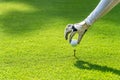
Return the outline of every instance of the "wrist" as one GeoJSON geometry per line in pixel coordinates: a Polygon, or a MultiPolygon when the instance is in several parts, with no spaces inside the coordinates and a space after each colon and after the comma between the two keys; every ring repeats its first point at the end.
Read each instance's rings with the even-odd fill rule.
{"type": "Polygon", "coordinates": [[[75,24],[74,25],[75,28],[79,31],[79,30],[83,30],[84,28],[84,30],[89,28],[90,26],[91,25],[87,25],[85,21],[82,21],[82,22],[75,24]]]}

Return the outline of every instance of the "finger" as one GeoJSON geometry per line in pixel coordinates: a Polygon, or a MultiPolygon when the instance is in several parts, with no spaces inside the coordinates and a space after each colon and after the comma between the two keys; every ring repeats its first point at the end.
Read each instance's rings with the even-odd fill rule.
{"type": "Polygon", "coordinates": [[[80,33],[78,36],[78,44],[79,44],[82,38],[82,35],[80,33]]]}
{"type": "Polygon", "coordinates": [[[68,24],[70,25],[67,25],[64,32],[64,36],[67,41],[68,37],[69,34],[72,30],[71,25],[72,27],[72,24],[68,24]]]}
{"type": "Polygon", "coordinates": [[[71,41],[73,37],[76,33],[77,32],[71,32],[71,33],[69,37],[69,41],[71,44],[71,41]]]}
{"type": "Polygon", "coordinates": [[[65,31],[64,35],[66,40],[68,39],[68,34],[69,36],[70,31],[65,31]]]}
{"type": "Polygon", "coordinates": [[[80,32],[78,36],[78,45],[80,43],[83,37],[87,30],[83,31],[85,32],[80,32]]]}

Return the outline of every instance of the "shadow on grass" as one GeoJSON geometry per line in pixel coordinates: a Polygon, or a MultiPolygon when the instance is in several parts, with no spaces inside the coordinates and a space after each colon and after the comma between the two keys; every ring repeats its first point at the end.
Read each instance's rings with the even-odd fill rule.
{"type": "MultiPolygon", "coordinates": [[[[90,9],[88,10],[86,5],[83,5],[87,3],[86,2],[77,0],[76,1],[70,0],[62,0],[64,1],[56,0],[3,0],[5,1],[1,1],[0,6],[3,10],[3,12],[7,12],[7,14],[4,14],[0,15],[0,26],[5,33],[12,34],[19,34],[29,32],[35,30],[43,29],[45,27],[56,27],[52,25],[55,24],[53,23],[61,22],[61,18],[62,19],[65,24],[69,24],[67,22],[65,23],[64,21],[68,21],[69,20],[73,22],[76,22],[81,19],[79,17],[83,18],[84,16],[85,18],[85,14],[87,15],[90,10],[90,9]],[[26,9],[27,6],[31,8],[32,7],[36,9],[36,11],[26,12],[24,10],[22,11],[21,12],[22,7],[23,9],[25,8],[26,9]],[[45,26],[46,24],[50,24],[50,26],[45,26]],[[81,3],[83,4],[81,7],[79,3],[81,3]],[[83,13],[83,9],[84,7],[84,11],[83,13]],[[19,9],[21,10],[16,10],[19,9]],[[58,19],[57,21],[55,20],[58,19]],[[60,18],[60,21],[59,20],[60,18]]],[[[94,4],[92,4],[91,7],[91,9],[96,5],[94,4]]],[[[98,2],[96,1],[95,1],[96,3],[98,2]]],[[[89,0],[87,1],[90,2],[89,0]]],[[[57,23],[56,25],[58,26],[57,23]]],[[[65,27],[64,25],[63,27],[65,27]]]]}
{"type": "Polygon", "coordinates": [[[110,67],[104,66],[99,65],[90,63],[85,61],[79,60],[78,59],[74,65],[78,68],[81,69],[93,70],[97,70],[103,72],[112,72],[113,74],[120,75],[120,70],[115,69],[110,67]]]}
{"type": "MultiPolygon", "coordinates": [[[[11,11],[6,14],[8,15],[0,15],[0,24],[2,24],[2,26],[0,25],[5,33],[12,34],[19,34],[41,29],[45,27],[49,27],[51,28],[55,27],[59,25],[60,26],[64,29],[65,25],[69,23],[75,23],[80,21],[84,19],[95,7],[98,4],[99,0],[92,1],[88,0],[85,1],[81,0],[74,0],[76,1],[70,0],[61,0],[63,1],[57,0],[3,0],[0,5],[3,10],[8,10],[12,7],[11,11]],[[21,5],[21,8],[19,8],[20,6],[17,7],[20,9],[24,8],[26,7],[20,4],[22,4],[27,5],[37,9],[35,12],[28,12],[13,10],[15,9],[13,8],[17,5],[21,5]],[[56,26],[53,25],[53,23],[57,23],[57,22],[61,23],[61,19],[64,23],[63,25],[56,24],[56,26]],[[45,26],[45,24],[50,24],[50,26],[45,26]],[[89,3],[89,10],[88,8],[87,3],[89,3]],[[14,3],[15,4],[10,4],[10,3],[14,3]],[[13,5],[15,5],[14,7],[13,7],[13,5]],[[58,19],[57,21],[55,20],[58,19]],[[81,4],[82,2],[82,6],[81,4]],[[9,8],[6,8],[7,7],[9,8]],[[7,9],[4,9],[5,8],[7,9]]],[[[114,17],[114,19],[111,19],[109,16],[111,16],[113,13],[115,17],[116,16],[120,14],[118,13],[119,9],[118,6],[117,8],[113,9],[115,10],[107,17],[104,18],[109,21],[110,19],[113,22],[119,21],[118,18],[114,17]],[[117,14],[116,12],[117,10],[117,14]]]]}
{"type": "Polygon", "coordinates": [[[29,13],[15,12],[11,12],[13,13],[9,13],[9,15],[3,16],[0,18],[0,23],[2,24],[1,28],[3,29],[5,33],[14,34],[19,34],[35,30],[38,30],[42,28],[42,25],[46,22],[43,22],[43,20],[47,19],[42,17],[44,16],[38,16],[38,13],[29,13]]]}

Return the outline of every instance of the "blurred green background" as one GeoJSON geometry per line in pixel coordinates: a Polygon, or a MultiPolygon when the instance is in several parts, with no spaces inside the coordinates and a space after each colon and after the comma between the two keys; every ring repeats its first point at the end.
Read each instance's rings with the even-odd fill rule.
{"type": "Polygon", "coordinates": [[[81,44],[76,47],[77,52],[76,53],[77,59],[73,55],[73,49],[69,43],[64,38],[64,29],[67,24],[72,23],[77,23],[81,21],[87,17],[91,11],[95,8],[99,1],[100,0],[92,0],[94,1],[88,0],[47,0],[1,0],[0,3],[0,80],[120,80],[120,51],[120,23],[119,25],[120,19],[119,15],[120,13],[120,5],[117,5],[112,11],[92,25],[82,40],[81,44]]]}

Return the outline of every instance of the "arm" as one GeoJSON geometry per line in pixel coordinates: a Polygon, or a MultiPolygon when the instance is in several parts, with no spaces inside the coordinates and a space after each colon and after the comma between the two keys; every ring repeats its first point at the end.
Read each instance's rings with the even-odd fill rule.
{"type": "Polygon", "coordinates": [[[120,2],[120,0],[101,0],[97,6],[86,19],[79,23],[75,24],[71,24],[67,25],[67,28],[66,26],[64,34],[65,36],[66,41],[68,38],[69,33],[70,33],[69,40],[70,43],[72,39],[75,34],[78,33],[79,34],[78,39],[78,44],[79,44],[82,38],[89,27],[90,26],[97,20],[101,17],[105,15],[107,13],[115,6],[120,2]]]}
{"type": "Polygon", "coordinates": [[[90,12],[92,13],[85,19],[86,24],[88,25],[92,25],[96,20],[103,16],[107,13],[115,6],[120,2],[120,0],[101,0],[97,6],[93,11],[94,12],[90,12]]]}

